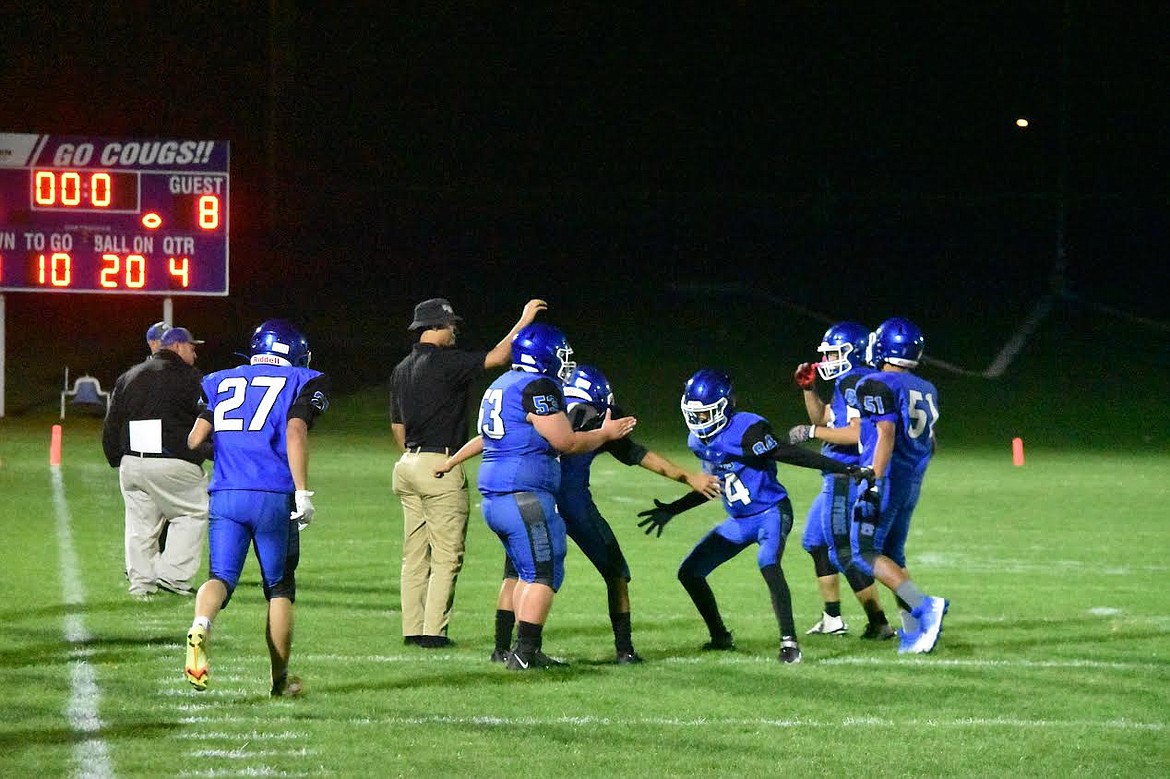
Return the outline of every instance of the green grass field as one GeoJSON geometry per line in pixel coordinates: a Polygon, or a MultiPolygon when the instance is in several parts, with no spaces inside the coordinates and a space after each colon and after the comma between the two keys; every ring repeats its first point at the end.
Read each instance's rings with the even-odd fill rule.
{"type": "MultiPolygon", "coordinates": [[[[122,573],[122,505],[116,477],[99,452],[100,420],[71,412],[64,424],[64,463],[56,472],[48,466],[50,428],[57,420],[56,397],[28,377],[59,375],[58,350],[20,351],[9,367],[12,416],[0,420],[0,518],[6,554],[0,581],[0,777],[115,776],[806,776],[1166,776],[1170,771],[1170,562],[1170,418],[1164,412],[1170,368],[1144,328],[1065,307],[1036,334],[1003,380],[991,381],[924,371],[941,389],[940,448],[928,475],[907,552],[919,583],[953,603],[939,648],[930,656],[899,657],[892,644],[874,645],[855,638],[865,620],[847,595],[844,608],[853,636],[805,638],[801,666],[778,664],[775,622],[752,553],[744,553],[711,577],[739,651],[715,656],[698,651],[706,631],[674,575],[683,555],[721,515],[710,505],[674,520],[660,540],[641,535],[634,515],[656,497],[675,497],[680,486],[603,456],[593,467],[593,489],[631,561],[635,641],[645,665],[615,667],[602,581],[574,548],[546,633],[547,650],[572,662],[567,671],[516,675],[488,662],[502,552],[473,507],[466,565],[458,587],[450,651],[403,647],[398,602],[401,511],[389,488],[393,460],[380,390],[339,394],[313,436],[312,478],[319,516],[304,538],[293,668],[308,684],[301,700],[269,699],[262,596],[253,562],[230,608],[217,620],[212,646],[213,688],[199,695],[182,678],[183,638],[192,618],[192,602],[168,595],[145,603],[129,599],[122,573]],[[1027,464],[1013,468],[1009,440],[1018,434],[1027,442],[1027,464]],[[1117,344],[1143,344],[1141,364],[1121,360],[1117,344]]],[[[672,316],[668,304],[649,311],[650,324],[619,314],[574,340],[580,358],[604,366],[623,405],[640,416],[636,438],[683,464],[691,463],[676,403],[683,378],[701,364],[727,365],[736,377],[741,403],[785,429],[804,413],[788,374],[824,327],[753,302],[735,309],[694,306],[685,327],[654,327],[672,316]],[[737,350],[740,333],[752,333],[766,348],[737,350]],[[654,333],[633,350],[632,333],[654,333]]],[[[817,473],[781,466],[799,517],[785,561],[800,630],[814,623],[821,610],[810,561],[798,541],[809,502],[820,484],[817,473]]],[[[983,367],[1010,332],[1010,324],[933,336],[935,354],[963,365],[983,367]]],[[[343,378],[346,364],[325,348],[313,364],[343,378]]]]}
{"type": "MultiPolygon", "coordinates": [[[[195,694],[181,678],[183,640],[192,604],[173,595],[139,603],[127,597],[122,576],[121,503],[116,476],[99,454],[99,420],[77,416],[64,422],[64,463],[57,473],[47,466],[51,413],[0,421],[0,479],[6,559],[0,583],[0,682],[8,698],[0,716],[0,776],[81,776],[107,764],[117,776],[604,776],[927,775],[1004,776],[1165,776],[1170,763],[1170,596],[1166,589],[1170,460],[1164,455],[1039,449],[1015,469],[1007,449],[943,448],[931,467],[911,538],[909,556],[920,583],[953,602],[940,646],[932,656],[898,657],[892,644],[863,643],[856,636],[864,620],[852,599],[843,605],[854,635],[805,638],[803,665],[779,665],[774,620],[752,554],[746,553],[713,574],[712,581],[739,650],[714,656],[698,651],[706,632],[674,575],[680,558],[719,515],[712,505],[681,516],[656,540],[641,535],[633,516],[653,498],[677,495],[679,486],[606,457],[593,468],[594,490],[632,562],[635,642],[648,662],[637,667],[614,667],[603,583],[574,548],[546,633],[546,650],[573,663],[564,671],[517,675],[487,661],[502,552],[474,509],[451,633],[457,646],[441,652],[402,647],[397,600],[401,515],[389,488],[392,452],[373,397],[341,398],[315,435],[312,469],[319,517],[304,538],[294,667],[308,685],[301,700],[270,700],[258,573],[251,562],[236,598],[215,624],[212,689],[195,694]]],[[[796,540],[819,477],[813,472],[781,467],[800,517],[785,562],[802,631],[820,615],[811,564],[796,540]]],[[[688,461],[680,435],[642,440],[680,462],[688,461]]]]}

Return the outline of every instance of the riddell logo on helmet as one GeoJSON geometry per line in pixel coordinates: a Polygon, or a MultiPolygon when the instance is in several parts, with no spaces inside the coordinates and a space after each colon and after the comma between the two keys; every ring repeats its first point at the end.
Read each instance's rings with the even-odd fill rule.
{"type": "Polygon", "coordinates": [[[253,364],[264,364],[282,366],[286,366],[290,363],[288,360],[279,356],[267,354],[252,355],[251,362],[253,364]]]}

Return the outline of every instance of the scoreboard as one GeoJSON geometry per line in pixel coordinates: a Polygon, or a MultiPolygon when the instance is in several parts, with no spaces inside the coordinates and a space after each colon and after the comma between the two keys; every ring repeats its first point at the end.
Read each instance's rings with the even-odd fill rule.
{"type": "Polygon", "coordinates": [[[228,292],[229,184],[229,144],[225,141],[190,139],[128,139],[12,133],[0,133],[0,291],[31,291],[59,293],[226,296],[228,292]]]}

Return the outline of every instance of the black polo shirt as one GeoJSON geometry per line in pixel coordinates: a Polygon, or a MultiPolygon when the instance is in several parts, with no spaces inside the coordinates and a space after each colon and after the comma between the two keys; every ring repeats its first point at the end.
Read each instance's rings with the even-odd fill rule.
{"type": "Polygon", "coordinates": [[[110,465],[117,468],[124,454],[131,453],[129,427],[130,420],[160,419],[161,423],[163,453],[159,456],[180,459],[201,464],[209,453],[205,450],[193,451],[187,447],[187,437],[198,414],[202,391],[201,386],[202,372],[187,364],[180,355],[168,349],[162,349],[118,378],[112,393],[110,408],[103,427],[103,451],[110,465]]]}
{"type": "Polygon", "coordinates": [[[390,421],[405,425],[405,441],[407,448],[420,447],[435,449],[448,448],[452,453],[464,444],[469,436],[468,412],[470,384],[483,374],[486,352],[444,348],[433,344],[417,343],[409,354],[394,369],[390,384],[390,421]]]}

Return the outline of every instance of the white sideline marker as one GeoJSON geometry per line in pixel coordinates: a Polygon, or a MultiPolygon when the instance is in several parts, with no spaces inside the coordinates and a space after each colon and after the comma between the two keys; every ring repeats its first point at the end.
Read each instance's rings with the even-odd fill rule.
{"type": "MultiPolygon", "coordinates": [[[[103,726],[99,716],[100,693],[94,668],[87,659],[93,652],[85,646],[91,637],[85,627],[82,616],[69,608],[63,624],[64,637],[74,648],[70,655],[74,658],[70,665],[71,687],[66,714],[74,732],[90,735],[74,747],[74,776],[104,778],[115,777],[107,743],[99,736],[103,726]]],[[[51,473],[59,555],[59,569],[62,591],[62,600],[67,607],[81,607],[85,601],[84,587],[78,573],[79,565],[71,529],[71,517],[65,497],[60,465],[51,465],[51,473]]]]}

